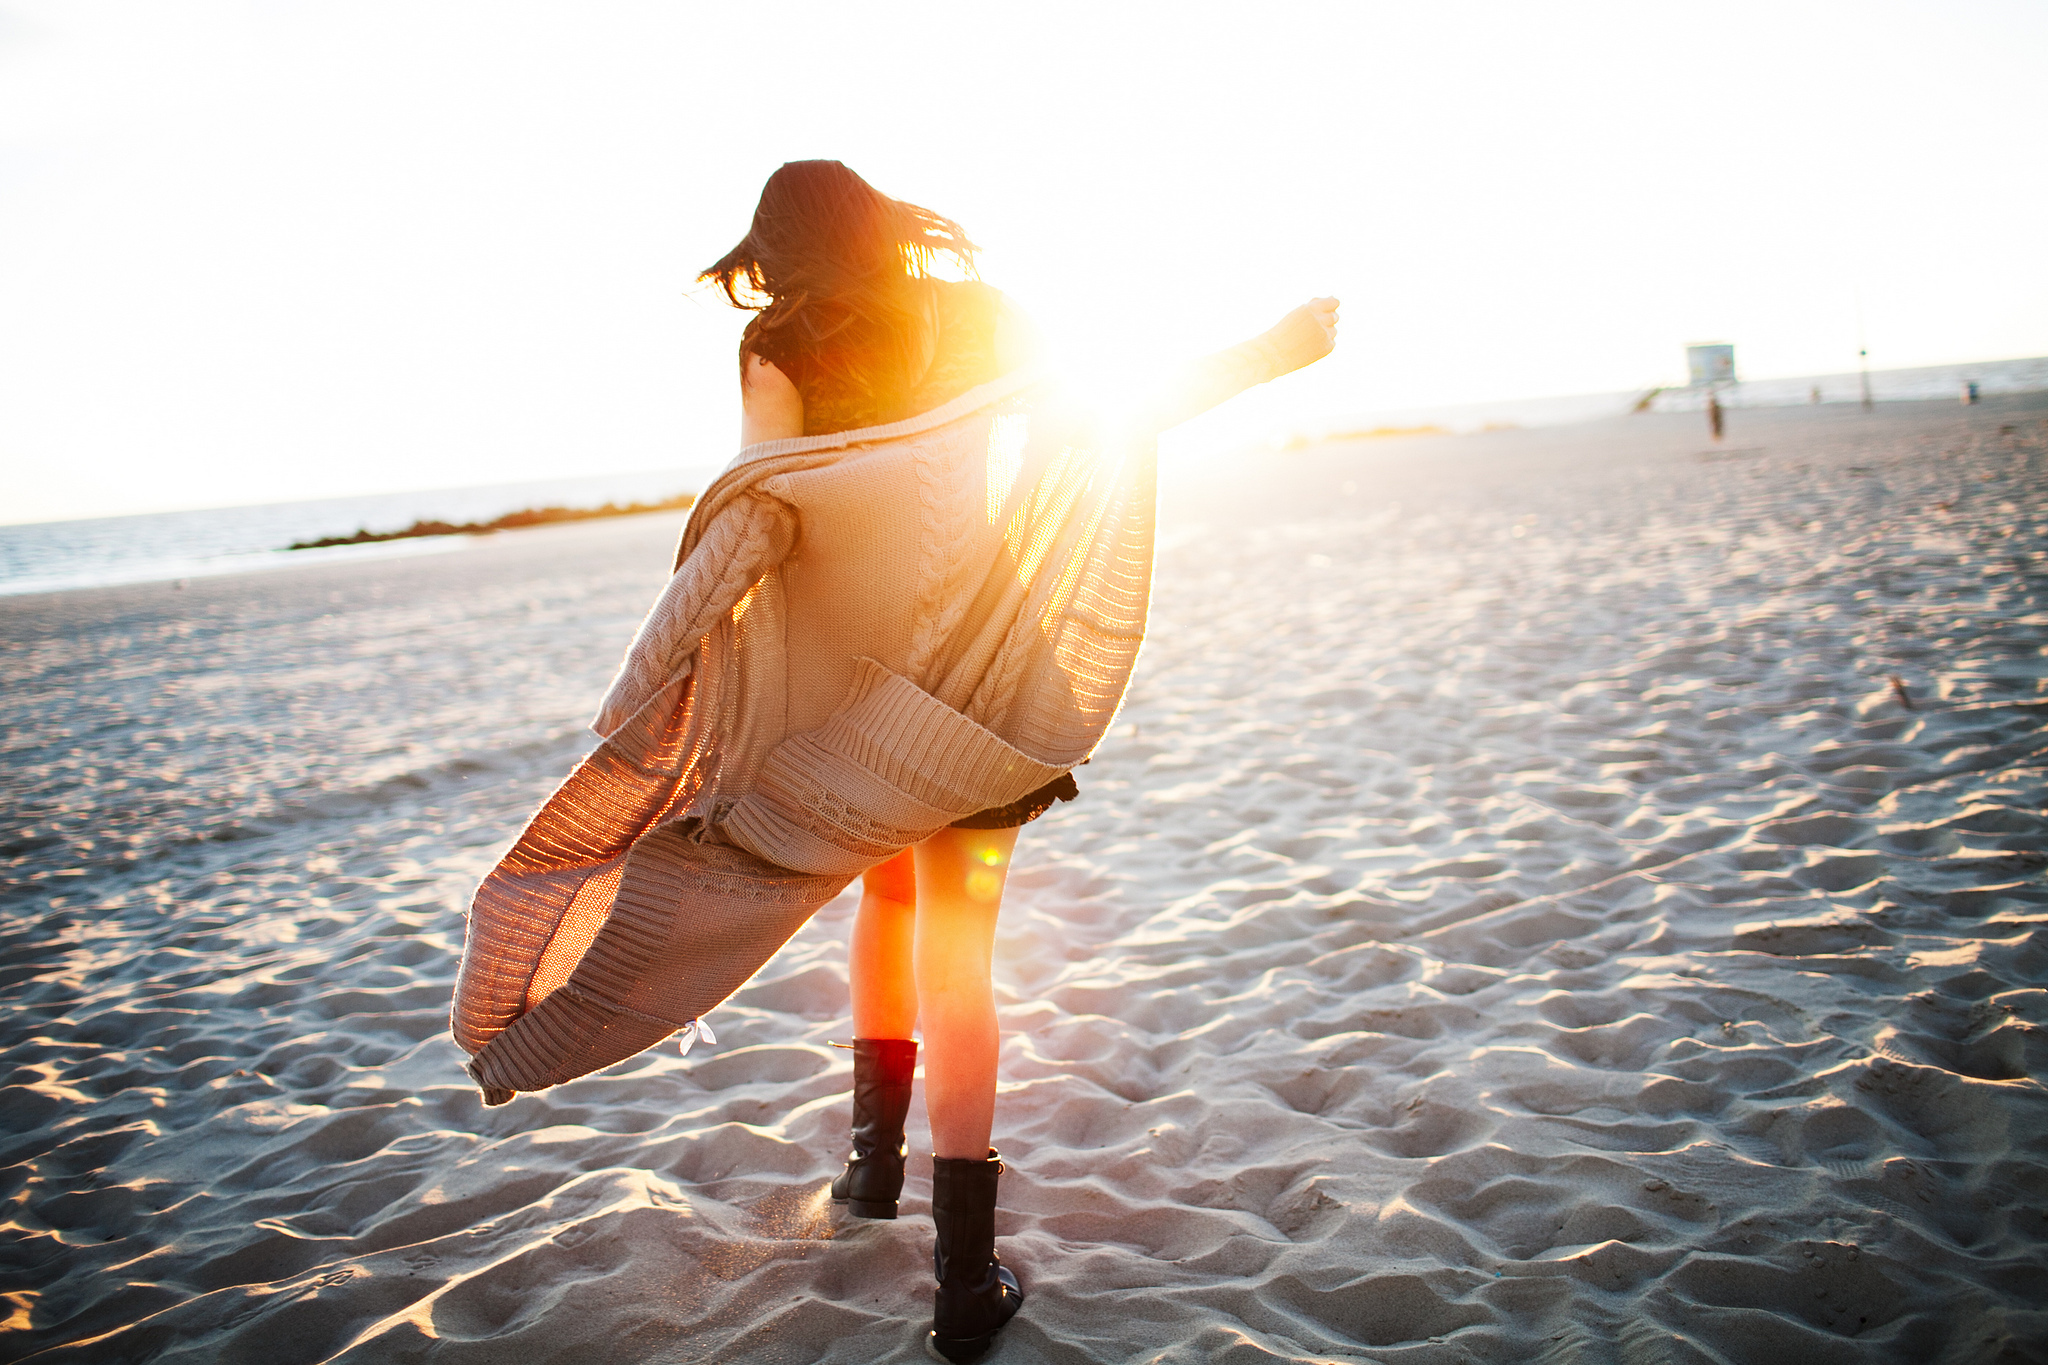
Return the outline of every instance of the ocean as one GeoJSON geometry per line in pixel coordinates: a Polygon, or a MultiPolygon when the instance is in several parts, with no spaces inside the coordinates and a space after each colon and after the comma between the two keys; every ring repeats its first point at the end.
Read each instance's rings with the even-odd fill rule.
{"type": "Polygon", "coordinates": [[[396,531],[428,518],[458,523],[487,521],[524,508],[548,506],[595,507],[607,502],[657,501],[701,489],[717,471],[701,467],[402,492],[354,497],[0,526],[0,596],[183,579],[349,560],[461,551],[478,538],[448,535],[296,552],[284,548],[295,542],[351,534],[357,530],[396,531]]]}
{"type": "MultiPolygon", "coordinates": [[[[717,471],[705,466],[563,479],[69,521],[0,526],[0,596],[190,578],[355,559],[455,552],[475,542],[468,536],[435,537],[303,551],[285,550],[290,543],[355,532],[400,530],[419,520],[485,521],[523,508],[545,506],[593,507],[606,502],[654,501],[701,489],[717,471]]],[[[1593,420],[1626,412],[1644,395],[1631,391],[1384,412],[1353,420],[1345,428],[1431,426],[1468,432],[1491,426],[1543,427],[1593,420]]],[[[2048,391],[2048,357],[1871,372],[1872,396],[1880,402],[1956,399],[1964,383],[1976,381],[1983,396],[2048,391]]],[[[1847,374],[1745,381],[1722,391],[1723,406],[1759,408],[1807,404],[1817,391],[1823,403],[1860,402],[1860,377],[1847,374]]],[[[1679,388],[1660,391],[1652,402],[1658,412],[1700,407],[1703,391],[1679,388]]]]}

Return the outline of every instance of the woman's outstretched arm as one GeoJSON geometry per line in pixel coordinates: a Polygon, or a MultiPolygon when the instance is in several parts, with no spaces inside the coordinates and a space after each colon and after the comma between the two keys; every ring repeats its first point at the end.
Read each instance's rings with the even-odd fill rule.
{"type": "Polygon", "coordinates": [[[1140,424],[1146,431],[1159,432],[1193,418],[1249,388],[1308,365],[1330,353],[1335,345],[1339,300],[1327,297],[1313,300],[1289,312],[1276,326],[1252,339],[1189,365],[1141,408],[1140,424]]]}

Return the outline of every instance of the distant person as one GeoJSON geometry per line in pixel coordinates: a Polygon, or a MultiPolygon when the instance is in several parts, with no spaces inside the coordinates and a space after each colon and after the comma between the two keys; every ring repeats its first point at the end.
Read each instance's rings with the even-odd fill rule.
{"type": "Polygon", "coordinates": [[[1724,438],[1724,421],[1723,410],[1716,393],[1710,390],[1707,400],[1707,415],[1713,440],[1719,442],[1724,438]]]}
{"type": "Polygon", "coordinates": [[[742,454],[695,505],[669,584],[640,630],[595,725],[606,739],[545,806],[475,897],[454,1022],[488,1104],[588,1073],[697,1023],[857,874],[864,885],[848,948],[854,1047],[852,1154],[831,1192],[856,1217],[895,1219],[904,1176],[905,1128],[921,1026],[933,1157],[935,1312],[927,1347],[948,1361],[976,1360],[1024,1301],[1021,1286],[993,1249],[1000,1156],[991,1145],[999,1044],[991,978],[992,939],[1019,829],[1077,791],[1070,772],[1099,741],[1120,699],[1143,632],[1151,559],[1153,435],[1254,385],[1315,361],[1334,346],[1337,300],[1313,299],[1262,335],[1192,366],[1116,426],[1094,426],[1030,367],[1030,327],[1002,294],[972,278],[975,247],[952,219],[885,196],[835,160],[787,163],[769,178],[745,238],[702,276],[753,313],[739,344],[742,454]],[[941,258],[966,279],[938,278],[941,258]]]}
{"type": "Polygon", "coordinates": [[[1822,401],[1822,394],[1819,385],[1810,386],[1809,399],[1810,404],[1815,405],[1819,405],[1822,401]]]}

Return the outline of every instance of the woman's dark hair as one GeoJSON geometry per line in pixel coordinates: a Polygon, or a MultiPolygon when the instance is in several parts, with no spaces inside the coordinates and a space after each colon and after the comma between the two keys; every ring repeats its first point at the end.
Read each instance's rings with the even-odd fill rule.
{"type": "Polygon", "coordinates": [[[802,385],[805,374],[827,373],[873,395],[905,393],[928,370],[934,349],[933,320],[925,281],[937,256],[948,255],[971,277],[976,249],[959,224],[932,211],[882,194],[837,160],[787,162],[769,177],[745,238],[697,278],[715,283],[735,306],[756,310],[743,335],[740,356],[760,355],[802,385]]]}

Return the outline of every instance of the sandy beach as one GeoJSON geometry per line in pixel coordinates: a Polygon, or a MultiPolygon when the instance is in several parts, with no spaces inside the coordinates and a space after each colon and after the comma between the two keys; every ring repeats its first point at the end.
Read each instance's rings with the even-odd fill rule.
{"type": "MultiPolygon", "coordinates": [[[[992,1359],[1010,1365],[1146,1362],[1945,1362],[2048,1361],[2048,394],[1736,413],[1720,447],[1696,414],[1650,414],[1558,429],[1367,441],[1165,468],[1154,623],[1127,707],[1066,805],[1025,832],[1000,929],[1002,1250],[1031,1293],[992,1359]]],[[[914,1154],[902,1221],[844,1220],[824,1188],[844,1158],[850,1078],[842,896],[711,1020],[719,1045],[658,1049],[603,1074],[487,1111],[446,1031],[465,903],[476,882],[590,741],[582,728],[665,569],[681,513],[498,534],[451,553],[0,601],[6,797],[1,813],[5,1359],[59,1362],[864,1362],[917,1360],[931,1301],[928,1160],[914,1154]]]]}

